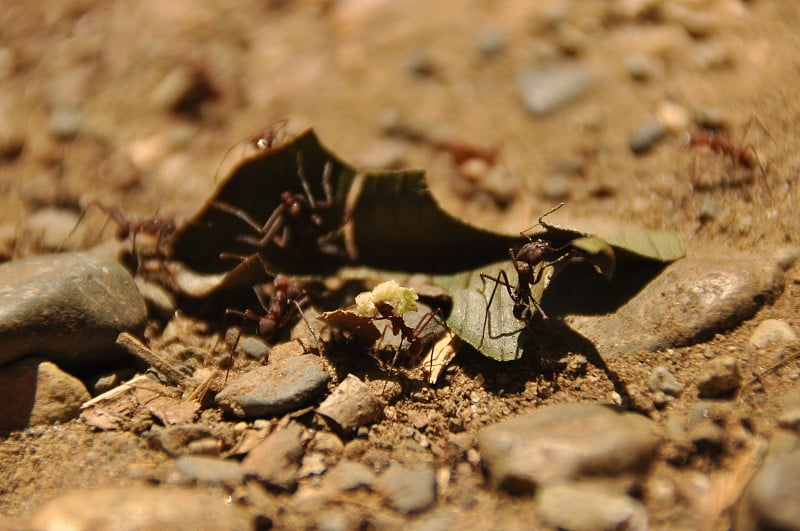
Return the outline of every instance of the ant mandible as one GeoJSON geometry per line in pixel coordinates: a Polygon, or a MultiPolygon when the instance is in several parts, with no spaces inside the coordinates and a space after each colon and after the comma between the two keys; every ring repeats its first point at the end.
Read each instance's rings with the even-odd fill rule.
{"type": "MultiPolygon", "coordinates": [[[[540,282],[546,267],[551,266],[574,256],[576,249],[569,243],[558,245],[550,241],[541,238],[533,239],[523,231],[519,233],[528,240],[515,252],[513,248],[508,249],[511,262],[517,274],[517,285],[512,285],[505,271],[501,270],[495,278],[482,272],[481,277],[484,284],[488,279],[496,283],[487,303],[479,349],[483,343],[490,315],[489,310],[499,285],[504,286],[513,302],[513,314],[515,318],[526,323],[534,316],[534,309],[545,319],[549,318],[531,292],[531,287],[540,282]]],[[[543,218],[563,206],[563,202],[539,217],[537,225],[543,226],[543,218]]]]}
{"type": "Polygon", "coordinates": [[[323,199],[316,199],[305,175],[302,154],[297,152],[297,175],[303,189],[302,193],[286,191],[281,194],[280,202],[262,226],[244,210],[224,202],[218,201],[213,204],[213,208],[237,217],[256,231],[259,236],[239,235],[236,240],[260,248],[265,248],[273,243],[284,249],[295,239],[300,247],[309,248],[317,245],[324,221],[319,212],[334,205],[331,183],[332,164],[330,160],[325,163],[322,177],[323,199]]]}

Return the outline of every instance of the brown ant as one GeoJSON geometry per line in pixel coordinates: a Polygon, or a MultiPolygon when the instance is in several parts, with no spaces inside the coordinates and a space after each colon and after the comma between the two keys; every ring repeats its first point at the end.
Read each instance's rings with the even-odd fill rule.
{"type": "Polygon", "coordinates": [[[332,162],[327,160],[323,169],[322,184],[325,199],[316,199],[304,174],[302,154],[297,152],[297,174],[303,189],[302,193],[286,191],[281,194],[280,202],[264,224],[260,224],[245,211],[233,205],[219,201],[213,204],[214,208],[237,217],[256,231],[259,236],[239,235],[236,240],[263,249],[273,243],[284,249],[292,242],[301,248],[311,248],[317,245],[324,221],[318,212],[333,206],[333,196],[331,186],[332,162]]]}
{"type": "MultiPolygon", "coordinates": [[[[540,282],[546,268],[574,256],[576,251],[569,242],[559,246],[550,241],[541,238],[533,239],[524,232],[519,233],[528,240],[516,252],[512,247],[508,250],[511,262],[517,274],[517,285],[512,285],[505,271],[501,270],[495,278],[482,272],[481,277],[484,284],[488,279],[496,283],[487,302],[480,347],[483,343],[490,315],[489,310],[499,285],[505,287],[514,304],[513,309],[513,314],[515,318],[527,324],[534,314],[534,310],[540,314],[544,320],[549,318],[531,292],[531,287],[540,282]]],[[[543,225],[542,218],[562,207],[563,202],[540,217],[537,225],[543,225]]]]}
{"type": "Polygon", "coordinates": [[[108,216],[108,220],[113,220],[117,227],[115,234],[117,240],[122,241],[130,237],[132,246],[135,254],[140,255],[136,245],[136,234],[146,234],[155,238],[155,256],[162,258],[168,256],[168,244],[177,227],[173,219],[157,215],[147,218],[127,218],[121,210],[105,206],[96,200],[92,200],[81,213],[74,227],[70,232],[65,240],[70,238],[92,206],[99,209],[108,216]]]}
{"type": "MultiPolygon", "coordinates": [[[[445,326],[439,314],[439,310],[431,311],[424,315],[414,328],[410,327],[401,315],[397,315],[394,308],[387,302],[376,302],[375,306],[377,314],[372,320],[385,320],[389,322],[391,326],[392,334],[396,336],[400,335],[401,341],[393,358],[391,364],[392,368],[396,363],[402,348],[404,341],[408,342],[408,354],[411,359],[415,360],[419,358],[424,348],[426,343],[435,332],[431,332],[423,333],[433,319],[445,326]]],[[[385,336],[386,328],[383,332],[385,336]]]]}

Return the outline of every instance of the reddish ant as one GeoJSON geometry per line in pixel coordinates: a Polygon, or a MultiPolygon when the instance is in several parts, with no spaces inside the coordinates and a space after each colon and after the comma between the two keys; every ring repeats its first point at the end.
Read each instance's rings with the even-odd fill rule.
{"type": "Polygon", "coordinates": [[[143,234],[149,235],[155,238],[155,256],[164,258],[168,255],[168,242],[176,230],[176,224],[172,219],[156,215],[150,218],[127,218],[119,209],[108,207],[93,199],[84,209],[75,225],[68,235],[66,240],[72,235],[89,210],[93,205],[107,215],[109,220],[113,220],[117,227],[115,234],[117,240],[122,241],[130,237],[134,253],[141,256],[136,246],[136,234],[143,234]]]}
{"type": "Polygon", "coordinates": [[[312,248],[318,245],[320,234],[324,221],[318,212],[333,206],[333,196],[331,186],[332,162],[327,160],[323,169],[322,182],[323,191],[325,196],[322,200],[315,198],[304,173],[302,155],[297,152],[297,174],[303,189],[302,193],[286,191],[281,194],[280,203],[262,226],[244,210],[230,204],[218,201],[213,204],[214,208],[235,216],[255,230],[260,236],[239,235],[236,240],[261,248],[266,248],[271,242],[285,249],[294,238],[299,248],[312,248]]]}
{"type": "Polygon", "coordinates": [[[288,141],[292,137],[291,133],[288,129],[288,119],[281,119],[270,123],[263,129],[246,138],[241,140],[230,146],[223,156],[221,161],[214,176],[214,182],[216,182],[219,171],[231,151],[246,141],[246,145],[259,150],[271,149],[281,145],[288,141]]]}
{"type": "MultiPolygon", "coordinates": [[[[397,315],[394,308],[387,302],[376,302],[375,306],[378,315],[372,318],[373,321],[380,320],[385,320],[389,322],[391,326],[392,334],[396,336],[400,335],[401,341],[393,358],[391,364],[392,368],[396,363],[402,348],[404,340],[408,342],[408,354],[410,358],[415,360],[419,358],[426,344],[436,332],[434,331],[426,331],[432,320],[436,321],[440,324],[446,327],[439,315],[439,310],[431,311],[424,315],[414,328],[410,327],[401,315],[397,315]]],[[[386,328],[383,332],[385,336],[386,328]]]]}
{"type": "MultiPolygon", "coordinates": [[[[740,145],[730,141],[725,134],[711,129],[701,129],[691,133],[686,133],[685,138],[686,144],[691,147],[704,146],[716,153],[727,156],[733,164],[746,169],[758,168],[771,195],[770,185],[766,170],[752,144],[740,145]]],[[[751,118],[745,127],[745,134],[754,120],[766,134],[771,137],[770,133],[763,124],[756,118],[751,118]]]]}
{"type": "MultiPolygon", "coordinates": [[[[485,287],[486,280],[494,281],[495,285],[487,304],[479,349],[483,342],[490,315],[489,310],[499,285],[505,287],[514,304],[513,309],[513,314],[515,318],[527,324],[534,314],[534,310],[540,314],[544,320],[549,318],[531,292],[531,287],[540,282],[546,268],[574,256],[576,251],[569,243],[559,246],[550,241],[539,238],[534,240],[523,232],[519,233],[528,240],[515,252],[513,248],[508,249],[511,262],[517,274],[517,284],[512,286],[505,271],[501,270],[495,278],[482,272],[480,275],[485,287]]],[[[542,218],[562,207],[563,202],[540,217],[537,225],[543,225],[542,218]]]]}

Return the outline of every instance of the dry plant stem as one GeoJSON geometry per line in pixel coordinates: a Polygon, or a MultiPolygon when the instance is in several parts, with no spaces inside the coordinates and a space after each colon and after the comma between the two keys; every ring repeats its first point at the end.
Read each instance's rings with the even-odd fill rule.
{"type": "Polygon", "coordinates": [[[800,348],[794,352],[789,353],[774,364],[760,372],[754,374],[754,376],[740,387],[739,392],[738,400],[741,400],[744,390],[753,384],[759,382],[763,385],[762,378],[767,375],[772,373],[789,362],[796,359],[800,358],[800,348]]]}
{"type": "Polygon", "coordinates": [[[117,338],[116,343],[124,348],[129,352],[146,363],[167,378],[170,383],[182,386],[185,377],[160,356],[151,350],[135,337],[128,332],[121,332],[117,338]]]}

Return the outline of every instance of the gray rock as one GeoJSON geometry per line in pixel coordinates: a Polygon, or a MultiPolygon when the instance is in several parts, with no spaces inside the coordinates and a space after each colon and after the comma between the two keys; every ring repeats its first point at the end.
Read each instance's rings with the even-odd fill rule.
{"type": "Polygon", "coordinates": [[[130,531],[148,529],[197,530],[232,531],[253,528],[254,515],[240,505],[228,503],[224,496],[199,491],[165,487],[149,487],[135,486],[70,492],[49,502],[35,513],[30,522],[30,529],[68,529],[77,531],[106,530],[130,531]]]}
{"type": "Polygon", "coordinates": [[[697,343],[721,331],[732,327],[751,317],[764,304],[775,297],[782,290],[784,276],[782,268],[762,255],[739,254],[727,251],[710,254],[697,254],[670,264],[655,278],[612,314],[604,315],[569,315],[564,319],[570,327],[593,342],[604,358],[608,359],[630,351],[642,349],[654,351],[697,343]]]}
{"type": "Polygon", "coordinates": [[[769,456],[753,478],[748,489],[747,498],[751,510],[756,520],[758,529],[800,530],[800,450],[795,450],[785,455],[777,456],[769,456]]]}
{"type": "Polygon", "coordinates": [[[636,128],[631,134],[629,140],[629,147],[633,153],[638,155],[646,153],[656,145],[659,141],[665,137],[667,131],[665,126],[659,121],[654,120],[645,123],[636,128]]]}
{"type": "Polygon", "coordinates": [[[506,34],[502,29],[495,28],[491,28],[484,31],[479,37],[477,46],[479,54],[485,59],[492,59],[501,53],[507,48],[508,40],[506,34]]]}
{"type": "Polygon", "coordinates": [[[741,383],[741,379],[736,358],[729,355],[724,355],[713,359],[707,363],[697,376],[697,385],[700,397],[705,398],[709,398],[720,397],[729,394],[738,388],[741,383]]]}
{"type": "Polygon", "coordinates": [[[548,406],[524,415],[504,421],[484,429],[478,434],[478,449],[492,485],[515,493],[532,492],[539,485],[567,478],[572,478],[587,474],[597,475],[614,474],[638,468],[648,464],[661,440],[660,430],[652,421],[640,415],[623,411],[613,406],[590,403],[548,406]]]}
{"type": "Polygon", "coordinates": [[[50,117],[49,125],[50,133],[56,138],[63,141],[74,139],[79,133],[84,121],[84,112],[77,108],[65,105],[60,105],[52,110],[50,117]]]}
{"type": "Polygon", "coordinates": [[[297,485],[297,477],[304,453],[304,447],[301,439],[303,432],[303,427],[297,424],[291,424],[285,428],[279,429],[272,433],[261,443],[248,453],[242,463],[242,468],[247,475],[255,477],[270,487],[287,491],[293,491],[297,485]]]}
{"type": "Polygon", "coordinates": [[[269,346],[263,339],[257,336],[247,335],[241,337],[236,350],[239,350],[249,357],[260,360],[265,360],[269,354],[269,346]]]}
{"type": "Polygon", "coordinates": [[[518,80],[519,89],[525,106],[532,114],[539,116],[547,114],[579,98],[589,91],[596,81],[596,74],[585,64],[578,62],[566,62],[545,67],[526,70],[520,73],[518,80]]]}
{"type": "Polygon", "coordinates": [[[659,391],[671,396],[678,397],[682,392],[684,387],[670,371],[667,367],[662,365],[654,368],[648,380],[648,387],[652,393],[659,391]]]}
{"type": "Polygon", "coordinates": [[[347,376],[319,406],[317,412],[335,422],[337,426],[347,433],[353,432],[360,427],[379,420],[383,417],[383,409],[381,404],[372,393],[367,385],[352,374],[347,376]]]}
{"type": "Polygon", "coordinates": [[[0,368],[0,409],[0,430],[13,430],[41,424],[50,424],[54,422],[65,422],[77,417],[82,403],[89,400],[91,396],[81,381],[59,369],[55,364],[30,357],[0,368]]]}
{"type": "Polygon", "coordinates": [[[319,357],[312,355],[299,356],[273,360],[267,365],[246,373],[227,385],[216,397],[216,402],[227,412],[239,418],[253,418],[280,415],[297,409],[306,405],[319,395],[325,391],[329,377],[319,357]]]}
{"type": "Polygon", "coordinates": [[[61,250],[73,250],[82,248],[85,244],[86,236],[85,226],[79,225],[79,215],[70,210],[51,208],[44,208],[37,211],[27,218],[18,237],[20,241],[30,241],[35,249],[45,252],[55,252],[61,250]]]}
{"type": "Polygon", "coordinates": [[[211,457],[188,455],[182,455],[174,463],[175,472],[179,475],[179,481],[198,482],[213,484],[223,484],[232,488],[242,483],[244,479],[244,473],[238,462],[211,457]]]}
{"type": "Polygon", "coordinates": [[[623,494],[617,494],[600,485],[588,484],[558,483],[543,487],[536,497],[537,515],[553,527],[573,531],[601,531],[615,529],[624,529],[630,531],[646,531],[648,527],[647,511],[642,503],[623,494]]]}
{"type": "Polygon", "coordinates": [[[419,512],[424,510],[433,505],[436,499],[435,478],[434,471],[426,467],[407,467],[394,463],[378,479],[374,486],[376,491],[385,496],[391,506],[398,511],[407,514],[419,512]]]}
{"type": "Polygon", "coordinates": [[[350,460],[342,460],[325,475],[324,480],[324,489],[338,492],[354,490],[363,487],[369,487],[375,482],[375,475],[371,469],[362,463],[350,460]]]}
{"type": "Polygon", "coordinates": [[[4,345],[0,353],[0,366],[29,354],[38,353],[57,363],[67,365],[86,365],[98,361],[107,361],[110,355],[127,355],[114,342],[121,331],[141,331],[147,318],[145,305],[128,271],[116,262],[92,258],[83,252],[57,255],[45,255],[0,265],[0,344],[4,345]]]}
{"type": "Polygon", "coordinates": [[[196,424],[183,424],[181,425],[171,426],[164,428],[154,428],[145,435],[151,446],[162,450],[172,457],[189,453],[189,446],[192,442],[216,437],[214,431],[207,427],[196,424]]]}
{"type": "Polygon", "coordinates": [[[778,319],[764,319],[756,328],[751,335],[749,342],[756,348],[765,348],[768,344],[773,343],[781,345],[797,341],[798,337],[790,324],[785,321],[778,319]]]}

